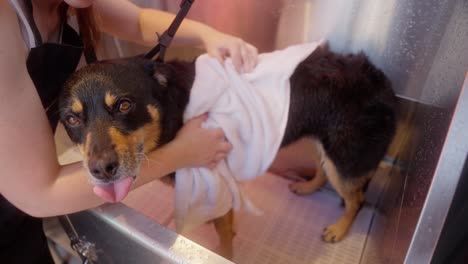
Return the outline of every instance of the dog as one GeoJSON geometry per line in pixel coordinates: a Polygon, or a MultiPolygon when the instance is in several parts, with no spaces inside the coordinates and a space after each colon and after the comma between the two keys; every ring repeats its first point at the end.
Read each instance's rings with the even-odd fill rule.
{"type": "MultiPolygon", "coordinates": [[[[290,172],[304,176],[314,176],[309,181],[292,183],[289,189],[298,194],[308,194],[317,190],[329,181],[345,203],[345,211],[338,221],[324,229],[322,237],[327,243],[341,241],[348,231],[364,200],[364,188],[389,147],[396,130],[395,95],[390,82],[383,72],[375,67],[363,53],[343,55],[333,52],[326,46],[320,46],[298,65],[290,78],[290,105],[287,124],[280,150],[270,169],[274,172],[290,172]],[[295,162],[290,155],[299,151],[307,155],[295,162]]],[[[129,175],[134,177],[145,154],[171,141],[182,126],[184,110],[188,103],[195,73],[194,63],[178,61],[158,63],[139,56],[123,59],[104,61],[86,66],[74,73],[66,83],[59,100],[60,119],[72,141],[79,146],[84,158],[84,165],[88,168],[92,184],[109,184],[126,181],[129,175]]],[[[224,216],[213,221],[223,246],[220,254],[228,258],[232,257],[233,215],[232,210],[224,216]]]]}

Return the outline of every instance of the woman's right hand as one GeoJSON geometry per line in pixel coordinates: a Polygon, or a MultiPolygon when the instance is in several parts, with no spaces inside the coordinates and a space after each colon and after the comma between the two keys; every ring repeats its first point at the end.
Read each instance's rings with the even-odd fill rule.
{"type": "Polygon", "coordinates": [[[207,119],[207,114],[205,114],[190,120],[181,128],[173,142],[173,146],[178,148],[177,149],[179,159],[178,164],[182,167],[188,168],[193,167],[201,167],[214,168],[218,162],[224,159],[232,148],[232,144],[226,140],[222,129],[218,128],[202,128],[201,125],[207,119]]]}

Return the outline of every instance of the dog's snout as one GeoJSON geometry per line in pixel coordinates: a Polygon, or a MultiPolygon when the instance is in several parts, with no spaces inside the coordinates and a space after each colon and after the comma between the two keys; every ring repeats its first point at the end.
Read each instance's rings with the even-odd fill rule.
{"type": "Polygon", "coordinates": [[[116,155],[108,155],[107,157],[95,158],[91,158],[88,162],[88,166],[91,173],[96,179],[103,180],[109,180],[113,178],[117,172],[117,171],[119,167],[119,163],[116,155]]]}

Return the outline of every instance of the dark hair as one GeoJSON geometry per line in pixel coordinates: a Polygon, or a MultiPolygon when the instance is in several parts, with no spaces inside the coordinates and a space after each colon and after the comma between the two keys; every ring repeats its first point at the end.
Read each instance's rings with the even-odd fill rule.
{"type": "Polygon", "coordinates": [[[94,14],[92,6],[86,8],[76,9],[77,19],[80,32],[84,45],[85,51],[89,51],[95,48],[99,41],[100,35],[96,21],[96,18],[94,14]]]}
{"type": "MultiPolygon", "coordinates": [[[[80,35],[82,39],[85,51],[88,52],[94,50],[100,39],[100,34],[97,21],[92,6],[85,8],[76,8],[72,10],[76,15],[80,35]]],[[[62,21],[66,21],[69,9],[70,9],[68,5],[63,1],[59,9],[60,14],[62,21]]]]}

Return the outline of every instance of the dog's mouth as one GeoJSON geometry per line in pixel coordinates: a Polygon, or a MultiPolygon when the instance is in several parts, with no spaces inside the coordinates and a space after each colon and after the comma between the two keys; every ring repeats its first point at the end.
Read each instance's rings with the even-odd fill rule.
{"type": "Polygon", "coordinates": [[[129,192],[132,184],[136,177],[131,175],[130,177],[126,177],[118,180],[111,183],[103,184],[98,184],[93,187],[93,190],[95,194],[103,199],[108,202],[119,202],[125,198],[129,192]]]}
{"type": "Polygon", "coordinates": [[[140,164],[143,156],[147,157],[139,152],[135,155],[131,155],[128,153],[119,157],[119,164],[114,173],[103,179],[102,174],[96,175],[96,170],[93,174],[93,169],[90,169],[87,161],[84,161],[85,167],[87,168],[89,175],[88,179],[89,183],[93,185],[93,192],[107,202],[113,203],[122,201],[128,194],[134,181],[135,181],[140,169],[140,164]]]}
{"type": "Polygon", "coordinates": [[[84,157],[83,163],[88,172],[88,182],[93,185],[93,189],[94,193],[105,201],[114,203],[122,201],[128,194],[135,179],[138,174],[142,160],[148,159],[144,153],[144,139],[131,139],[133,141],[120,143],[118,147],[107,148],[91,155],[87,155],[92,148],[86,148],[80,149],[84,157]]]}

